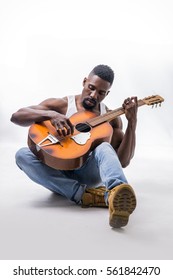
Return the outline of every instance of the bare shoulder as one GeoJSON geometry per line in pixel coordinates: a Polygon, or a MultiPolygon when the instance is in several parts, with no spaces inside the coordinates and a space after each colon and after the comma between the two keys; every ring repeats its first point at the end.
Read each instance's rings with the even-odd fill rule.
{"type": "Polygon", "coordinates": [[[50,98],[45,100],[38,105],[42,107],[46,110],[53,110],[61,113],[64,114],[66,113],[68,102],[67,97],[62,97],[64,98],[50,98]]]}

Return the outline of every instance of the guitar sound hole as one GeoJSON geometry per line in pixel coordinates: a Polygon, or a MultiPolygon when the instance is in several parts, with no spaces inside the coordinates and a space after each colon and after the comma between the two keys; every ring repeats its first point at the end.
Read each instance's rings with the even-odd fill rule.
{"type": "Polygon", "coordinates": [[[80,132],[88,132],[92,129],[91,128],[88,124],[84,123],[79,123],[74,127],[80,132]]]}

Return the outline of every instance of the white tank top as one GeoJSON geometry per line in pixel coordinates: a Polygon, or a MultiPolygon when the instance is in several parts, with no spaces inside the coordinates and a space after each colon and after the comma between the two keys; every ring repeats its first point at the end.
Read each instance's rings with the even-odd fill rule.
{"type": "MultiPolygon", "coordinates": [[[[77,112],[77,109],[75,100],[75,96],[71,95],[66,97],[68,98],[68,105],[66,115],[69,118],[70,117],[77,112]]],[[[101,102],[100,105],[100,113],[101,115],[107,112],[106,109],[106,108],[105,104],[101,102]]]]}

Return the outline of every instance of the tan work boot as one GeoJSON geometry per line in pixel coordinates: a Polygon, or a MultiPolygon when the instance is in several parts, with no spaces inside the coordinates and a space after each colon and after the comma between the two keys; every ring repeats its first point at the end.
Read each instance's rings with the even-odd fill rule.
{"type": "Polygon", "coordinates": [[[110,226],[114,228],[118,228],[123,227],[127,225],[129,219],[129,215],[133,212],[136,207],[136,199],[135,194],[131,186],[127,184],[122,184],[120,185],[115,187],[111,190],[110,190],[108,199],[109,205],[109,215],[110,213],[109,222],[110,226]]]}
{"type": "Polygon", "coordinates": [[[104,197],[104,193],[105,195],[106,188],[101,186],[102,187],[94,188],[87,188],[85,191],[85,192],[82,197],[81,204],[82,202],[81,206],[84,208],[85,207],[108,207],[105,202],[104,197]]]}

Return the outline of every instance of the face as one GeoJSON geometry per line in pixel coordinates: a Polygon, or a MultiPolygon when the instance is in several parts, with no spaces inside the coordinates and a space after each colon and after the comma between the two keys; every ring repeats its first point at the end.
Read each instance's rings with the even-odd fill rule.
{"type": "Polygon", "coordinates": [[[96,75],[92,75],[87,78],[85,78],[83,82],[82,99],[82,104],[85,109],[90,110],[97,108],[100,103],[106,96],[109,92],[110,86],[111,88],[110,83],[102,79],[96,75]]]}

